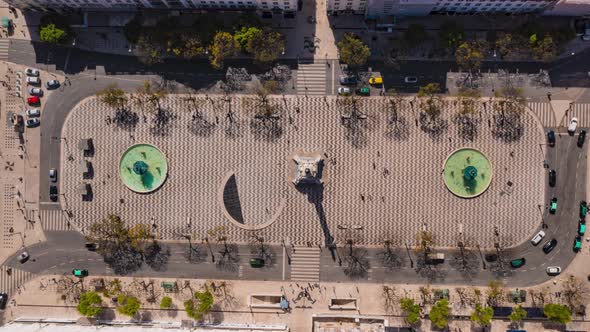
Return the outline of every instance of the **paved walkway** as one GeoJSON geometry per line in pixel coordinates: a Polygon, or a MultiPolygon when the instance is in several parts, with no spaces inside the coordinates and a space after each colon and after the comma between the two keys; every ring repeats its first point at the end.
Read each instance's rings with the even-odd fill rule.
{"type": "MultiPolygon", "coordinates": [[[[415,102],[409,99],[403,104],[400,127],[391,128],[386,116],[387,100],[380,97],[359,99],[359,109],[367,111],[368,119],[348,129],[342,125],[340,97],[291,97],[270,99],[281,114],[276,127],[259,127],[252,116],[257,102],[250,97],[235,96],[231,101],[233,121],[227,119],[228,106],[218,98],[198,97],[203,118],[193,117],[192,106],[180,96],[170,97],[162,102],[163,107],[173,112],[167,126],[157,126],[152,115],[134,106],[132,110],[140,116],[135,130],[126,130],[109,121],[115,113],[93,98],[84,101],[68,116],[63,133],[71,147],[62,150],[61,188],[66,200],[61,205],[73,212],[72,222],[81,229],[115,211],[130,223],[155,223],[164,238],[171,239],[185,232],[187,225],[199,225],[195,231],[204,236],[209,229],[228,224],[214,198],[224,175],[229,170],[235,172],[245,224],[255,224],[269,219],[284,197],[288,204],[276,222],[260,232],[269,242],[279,243],[287,236],[296,244],[326,245],[327,239],[349,238],[346,228],[356,225],[364,226],[358,237],[360,243],[377,244],[386,236],[399,245],[413,241],[424,221],[435,235],[439,246],[453,246],[462,222],[465,236],[486,248],[495,242],[493,229],[496,225],[504,236],[503,246],[515,244],[531,235],[538,224],[538,215],[529,213],[525,206],[536,207],[543,202],[543,158],[537,145],[545,140],[535,119],[527,113],[522,119],[525,133],[517,144],[500,144],[488,130],[490,112],[480,103],[481,122],[477,137],[473,143],[458,139],[452,100],[445,101],[443,120],[448,127],[440,138],[434,139],[415,126],[417,113],[411,106],[415,102]],[[488,154],[494,164],[494,178],[488,192],[476,200],[459,200],[449,193],[442,183],[440,171],[446,156],[463,145],[476,146],[488,154]],[[168,156],[171,174],[161,189],[150,195],[133,194],[121,184],[117,172],[118,158],[127,147],[136,142],[154,143],[168,156]],[[323,192],[299,192],[286,181],[292,164],[287,155],[298,149],[322,152],[325,160],[323,192]],[[83,158],[75,146],[80,138],[93,138],[97,151],[91,162],[95,171],[94,179],[83,180],[79,166],[83,158]],[[93,194],[92,202],[83,202],[77,190],[81,182],[91,183],[93,194]],[[509,196],[505,193],[507,180],[512,184],[509,196]],[[530,172],[519,172],[526,167],[530,172]]],[[[231,226],[229,230],[234,241],[246,242],[250,236],[231,226]]]]}

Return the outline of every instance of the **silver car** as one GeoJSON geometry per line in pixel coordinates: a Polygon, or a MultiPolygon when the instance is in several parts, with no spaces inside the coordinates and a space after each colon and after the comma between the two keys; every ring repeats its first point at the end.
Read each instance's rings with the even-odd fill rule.
{"type": "Polygon", "coordinates": [[[54,168],[53,168],[49,170],[49,178],[51,182],[57,182],[57,170],[54,168]]]}
{"type": "Polygon", "coordinates": [[[28,88],[28,93],[33,96],[39,96],[39,97],[43,96],[43,90],[39,88],[31,87],[28,88]]]}
{"type": "Polygon", "coordinates": [[[33,76],[38,77],[40,74],[38,69],[32,68],[26,68],[25,72],[27,76],[33,76]]]}
{"type": "Polygon", "coordinates": [[[407,76],[404,78],[404,82],[410,84],[412,84],[417,83],[418,79],[416,76],[407,76]]]}
{"type": "Polygon", "coordinates": [[[41,113],[40,110],[41,109],[29,109],[26,111],[26,115],[29,117],[39,117],[41,113]]]}
{"type": "Polygon", "coordinates": [[[26,78],[26,82],[29,84],[33,84],[37,85],[41,83],[41,81],[39,77],[35,76],[30,76],[26,78]]]}
{"type": "Polygon", "coordinates": [[[550,266],[546,268],[546,273],[549,275],[559,275],[562,271],[561,267],[557,266],[550,266]]]}

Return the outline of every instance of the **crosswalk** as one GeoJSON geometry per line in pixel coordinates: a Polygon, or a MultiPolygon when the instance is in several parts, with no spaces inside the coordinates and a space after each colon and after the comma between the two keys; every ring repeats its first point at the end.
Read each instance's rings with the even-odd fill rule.
{"type": "Polygon", "coordinates": [[[45,210],[41,209],[39,215],[40,213],[40,220],[42,227],[44,231],[67,231],[71,230],[67,218],[65,214],[62,210],[45,210]]]}
{"type": "Polygon", "coordinates": [[[13,268],[6,266],[2,266],[0,269],[0,292],[7,293],[10,297],[15,291],[19,286],[23,285],[33,277],[33,274],[19,269],[13,268]]]}
{"type": "Polygon", "coordinates": [[[315,282],[319,281],[320,275],[320,248],[316,246],[311,247],[295,245],[293,250],[291,268],[291,280],[296,281],[300,281],[315,282]]]}
{"type": "Polygon", "coordinates": [[[548,102],[528,102],[528,106],[533,112],[537,117],[544,127],[555,127],[557,124],[555,118],[554,112],[550,103],[548,102]]]}
{"type": "Polygon", "coordinates": [[[318,63],[300,63],[298,67],[296,82],[297,95],[326,95],[326,61],[318,63]]]}
{"type": "Polygon", "coordinates": [[[9,39],[0,39],[0,60],[8,60],[9,43],[9,39]]]}

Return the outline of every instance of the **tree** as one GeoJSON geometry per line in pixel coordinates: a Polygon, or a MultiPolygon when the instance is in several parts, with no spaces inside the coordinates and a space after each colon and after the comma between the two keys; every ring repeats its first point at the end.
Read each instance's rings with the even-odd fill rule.
{"type": "Polygon", "coordinates": [[[404,33],[403,37],[405,42],[409,48],[414,48],[418,46],[424,42],[428,37],[426,30],[424,25],[420,24],[410,24],[407,29],[404,33]]]}
{"type": "Polygon", "coordinates": [[[446,299],[443,299],[436,302],[436,303],[432,308],[429,314],[429,318],[433,324],[437,327],[441,329],[448,325],[448,319],[450,315],[451,309],[446,299]]]}
{"type": "Polygon", "coordinates": [[[498,306],[504,300],[504,296],[505,292],[504,285],[501,281],[496,280],[492,280],[488,285],[488,289],[486,293],[487,297],[487,304],[490,306],[498,306]]]}
{"type": "Polygon", "coordinates": [[[127,316],[133,317],[138,313],[140,309],[141,303],[136,297],[122,294],[117,297],[117,301],[118,305],[117,308],[117,312],[127,316]]]}
{"type": "Polygon", "coordinates": [[[338,48],[340,55],[341,60],[349,66],[353,68],[357,68],[362,65],[366,63],[370,55],[370,50],[368,46],[364,44],[360,38],[356,34],[352,33],[345,33],[343,39],[337,43],[338,48]]]}
{"type": "Polygon", "coordinates": [[[547,304],[544,308],[544,313],[547,318],[552,321],[557,323],[564,324],[568,323],[572,320],[571,313],[569,309],[566,305],[554,304],[547,304]]]}
{"type": "Polygon", "coordinates": [[[139,311],[140,306],[141,308],[141,303],[135,296],[121,294],[121,295],[117,296],[117,302],[118,304],[117,308],[117,312],[123,315],[131,317],[136,316],[139,311]]]}
{"type": "Polygon", "coordinates": [[[249,27],[243,27],[238,31],[235,32],[234,37],[236,41],[240,46],[243,51],[247,51],[248,43],[253,39],[255,35],[261,32],[262,30],[257,27],[247,26],[249,27]]]}
{"type": "Polygon", "coordinates": [[[65,30],[59,28],[54,24],[52,23],[41,27],[40,32],[40,41],[47,42],[53,44],[59,44],[65,41],[67,34],[65,30]]]}
{"type": "Polygon", "coordinates": [[[514,52],[514,48],[516,48],[516,46],[513,40],[513,35],[510,33],[504,33],[500,35],[500,37],[496,39],[495,45],[498,53],[497,55],[499,55],[501,59],[503,59],[510,56],[514,52]]]}
{"type": "Polygon", "coordinates": [[[149,66],[162,62],[164,55],[165,50],[163,46],[156,41],[149,35],[142,34],[137,41],[136,47],[136,51],[139,55],[139,60],[149,66]]]}
{"type": "Polygon", "coordinates": [[[142,19],[141,14],[136,14],[131,20],[126,23],[123,29],[123,33],[128,41],[133,44],[137,43],[144,28],[142,25],[142,19]]]}
{"type": "Polygon", "coordinates": [[[405,316],[405,321],[409,324],[413,325],[417,324],[420,320],[421,309],[420,305],[416,304],[414,300],[407,297],[405,297],[400,299],[401,308],[405,316]]]}
{"type": "Polygon", "coordinates": [[[114,242],[118,244],[127,242],[128,238],[128,232],[122,220],[119,216],[110,213],[106,218],[98,222],[93,223],[90,227],[90,229],[86,237],[91,241],[99,244],[99,251],[103,249],[108,242],[114,242]]]}
{"type": "Polygon", "coordinates": [[[447,20],[441,24],[439,32],[439,37],[444,46],[449,49],[455,50],[457,46],[464,38],[464,29],[462,25],[453,20],[447,20]]]}
{"type": "Polygon", "coordinates": [[[402,257],[399,251],[395,250],[390,240],[383,240],[383,249],[379,254],[382,263],[385,268],[389,270],[393,270],[397,268],[401,267],[403,262],[402,257]]]}
{"type": "Polygon", "coordinates": [[[123,90],[119,88],[116,83],[112,83],[102,90],[97,93],[96,96],[99,100],[107,105],[116,109],[120,109],[124,107],[127,103],[128,99],[123,90]]]}
{"type": "Polygon", "coordinates": [[[548,61],[552,60],[555,56],[557,51],[556,46],[551,36],[547,34],[543,38],[539,40],[536,34],[535,34],[530,37],[529,41],[529,45],[533,54],[533,57],[537,60],[548,61]]]}
{"type": "Polygon", "coordinates": [[[128,229],[128,234],[131,246],[138,252],[143,255],[147,246],[153,241],[155,237],[151,231],[151,226],[146,224],[137,224],[128,229]]]}
{"type": "Polygon", "coordinates": [[[186,301],[184,303],[185,310],[188,316],[198,321],[202,320],[204,316],[210,312],[214,303],[214,298],[208,287],[205,287],[204,291],[200,292],[198,291],[194,293],[194,298],[186,301]]]}
{"type": "Polygon", "coordinates": [[[569,275],[566,280],[562,284],[562,292],[563,296],[566,300],[566,303],[572,312],[583,311],[584,303],[587,303],[588,297],[588,289],[584,283],[573,275],[569,275]]]}
{"type": "Polygon", "coordinates": [[[484,307],[481,304],[477,303],[473,312],[470,316],[471,321],[483,327],[487,326],[490,324],[493,317],[493,308],[488,306],[484,307]]]}
{"type": "Polygon", "coordinates": [[[269,28],[264,28],[264,29],[256,31],[252,34],[250,39],[248,40],[246,48],[247,52],[253,54],[256,60],[262,63],[268,63],[276,60],[284,49],[285,45],[285,39],[283,34],[277,31],[275,31],[269,28]]]}
{"type": "Polygon", "coordinates": [[[204,46],[202,42],[199,38],[187,33],[183,33],[178,36],[173,36],[167,43],[167,51],[173,53],[174,55],[183,57],[187,59],[191,59],[200,56],[204,54],[204,46]]]}
{"type": "Polygon", "coordinates": [[[479,91],[474,89],[462,89],[459,94],[460,111],[454,116],[453,121],[457,126],[458,136],[466,140],[473,141],[477,136],[480,119],[475,117],[478,111],[479,101],[479,91]]]}
{"type": "Polygon", "coordinates": [[[477,42],[464,42],[460,44],[455,54],[456,60],[458,64],[461,68],[470,72],[477,71],[481,67],[481,63],[484,57],[482,50],[482,45],[477,42]]]}
{"type": "Polygon", "coordinates": [[[523,319],[527,317],[527,312],[523,309],[521,305],[519,305],[513,308],[511,313],[508,317],[512,323],[520,323],[523,319]]]}
{"type": "Polygon", "coordinates": [[[99,294],[93,291],[89,291],[84,293],[80,295],[80,301],[77,307],[78,312],[87,317],[94,317],[99,315],[102,311],[101,303],[102,305],[102,300],[99,294]]]}
{"type": "Polygon", "coordinates": [[[234,56],[237,52],[239,48],[239,44],[235,40],[233,36],[229,33],[220,31],[215,34],[212,45],[210,46],[211,50],[211,56],[210,58],[211,64],[214,68],[219,69],[223,68],[224,64],[224,59],[231,56],[234,56]]]}
{"type": "Polygon", "coordinates": [[[164,296],[161,301],[160,306],[161,309],[168,309],[172,307],[173,303],[172,298],[168,296],[164,296]]]}

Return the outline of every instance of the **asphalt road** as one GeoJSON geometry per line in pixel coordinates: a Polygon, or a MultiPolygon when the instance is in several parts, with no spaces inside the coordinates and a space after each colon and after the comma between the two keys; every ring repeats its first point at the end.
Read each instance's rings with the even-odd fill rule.
{"type": "MultiPolygon", "coordinates": [[[[547,203],[552,196],[558,197],[559,207],[556,215],[550,215],[544,206],[530,213],[541,213],[548,227],[546,239],[537,247],[533,247],[527,238],[517,247],[500,250],[505,261],[524,256],[528,263],[520,269],[504,269],[500,272],[494,271],[488,262],[485,271],[480,257],[476,268],[461,272],[453,267],[452,251],[445,251],[447,258],[445,263],[429,269],[417,277],[418,258],[415,252],[400,249],[395,252],[403,262],[402,266],[395,268],[395,273],[383,267],[377,249],[369,249],[366,257],[370,268],[356,280],[368,282],[415,282],[418,277],[433,283],[463,283],[467,281],[478,284],[484,284],[495,278],[503,278],[512,285],[523,286],[539,283],[549,278],[544,272],[545,266],[554,265],[566,267],[575,255],[570,249],[576,232],[578,204],[586,192],[586,149],[577,148],[573,137],[561,134],[555,148],[548,148],[548,164],[557,171],[557,187],[547,189],[547,203]],[[554,237],[558,240],[558,247],[546,256],[540,248],[545,242],[554,237]]],[[[196,89],[206,86],[217,79],[218,75],[205,64],[193,63],[188,68],[186,62],[172,61],[149,69],[130,57],[118,56],[64,49],[50,49],[42,45],[12,40],[8,61],[52,71],[65,71],[72,83],[53,93],[45,103],[41,129],[40,201],[43,208],[60,209],[59,204],[49,203],[47,171],[51,168],[59,168],[61,147],[68,149],[76,149],[77,142],[71,142],[61,136],[62,126],[69,112],[78,101],[115,82],[124,90],[133,91],[148,78],[163,78],[177,82],[180,88],[187,86],[196,89]]],[[[29,248],[32,260],[22,265],[13,258],[6,264],[37,273],[68,273],[74,268],[87,268],[101,274],[112,274],[97,254],[84,249],[82,236],[71,232],[49,234],[47,242],[29,248]]],[[[133,274],[139,276],[225,278],[267,280],[282,280],[282,264],[264,269],[251,270],[244,259],[238,272],[219,271],[212,263],[188,264],[177,254],[182,251],[182,244],[170,244],[172,256],[165,271],[156,271],[145,267],[133,274]]],[[[435,61],[427,62],[406,62],[401,69],[390,73],[380,64],[375,64],[374,70],[391,80],[389,86],[400,86],[404,76],[416,75],[430,81],[442,80],[453,64],[435,61]]],[[[351,279],[343,273],[343,268],[327,249],[323,249],[321,261],[321,281],[346,281],[351,279]]],[[[566,76],[575,69],[567,59],[554,65],[566,76]]],[[[532,72],[538,71],[534,64],[526,63],[527,68],[532,72]]],[[[579,55],[583,60],[590,53],[584,52],[579,55]]],[[[282,247],[276,247],[275,252],[282,253],[282,247]]],[[[473,251],[470,256],[482,257],[473,251]]]]}

